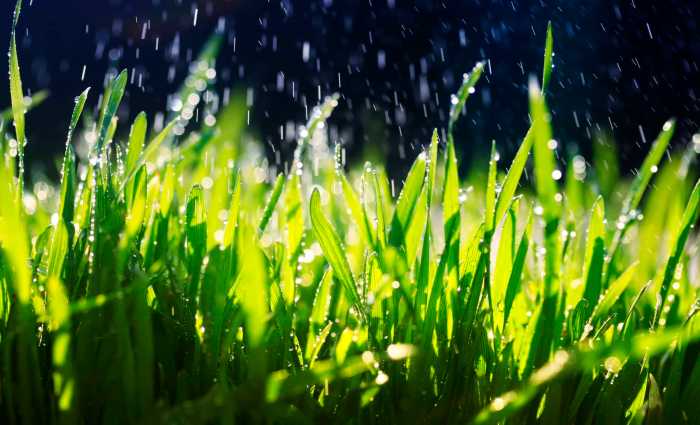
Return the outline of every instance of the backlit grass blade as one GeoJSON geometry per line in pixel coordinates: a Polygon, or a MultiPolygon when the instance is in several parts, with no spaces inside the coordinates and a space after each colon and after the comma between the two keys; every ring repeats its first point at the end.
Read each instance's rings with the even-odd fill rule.
{"type": "Polygon", "coordinates": [[[612,282],[610,286],[604,293],[601,300],[597,305],[591,316],[590,321],[592,322],[598,319],[605,318],[606,315],[612,307],[620,298],[634,277],[637,270],[638,263],[636,262],[629,266],[627,270],[620,275],[616,280],[612,282]]]}
{"type": "Polygon", "coordinates": [[[10,94],[17,146],[18,168],[18,187],[16,193],[17,199],[21,200],[24,188],[24,150],[26,142],[25,129],[25,106],[16,42],[16,29],[21,10],[22,0],[17,0],[13,17],[11,33],[9,57],[9,72],[10,94]]]}
{"type": "Polygon", "coordinates": [[[552,59],[553,61],[553,42],[552,25],[550,20],[547,26],[545,47],[544,60],[543,72],[542,79],[542,92],[544,96],[550,83],[553,66],[552,59]]]}
{"type": "Polygon", "coordinates": [[[535,182],[538,198],[542,205],[544,218],[547,226],[555,226],[559,216],[560,204],[557,199],[557,181],[561,175],[561,171],[557,170],[554,151],[557,147],[557,142],[552,139],[550,123],[550,117],[544,98],[541,94],[536,80],[531,79],[529,84],[530,106],[532,117],[532,132],[534,139],[534,166],[535,182]]]}
{"type": "Polygon", "coordinates": [[[78,123],[87,99],[89,89],[85,89],[76,100],[69,127],[66,142],[66,148],[61,170],[61,186],[59,210],[59,214],[63,219],[65,223],[72,223],[74,210],[75,194],[75,187],[77,178],[76,173],[75,155],[71,143],[72,137],[78,123]]]}
{"type": "Polygon", "coordinates": [[[434,129],[429,147],[427,153],[428,157],[426,165],[427,170],[427,197],[428,207],[432,206],[433,192],[435,185],[437,167],[438,151],[438,147],[439,141],[437,129],[434,129]]]}
{"type": "Polygon", "coordinates": [[[351,215],[357,227],[363,243],[366,244],[373,245],[376,235],[365,213],[358,196],[345,175],[341,174],[340,178],[345,201],[348,205],[351,215]]]}
{"type": "Polygon", "coordinates": [[[271,217],[276,207],[278,201],[284,189],[285,183],[285,178],[283,174],[279,174],[276,180],[269,198],[264,210],[258,226],[258,233],[261,234],[264,232],[271,217]]]}
{"type": "Polygon", "coordinates": [[[531,127],[526,134],[514,158],[503,182],[501,190],[498,194],[495,216],[495,221],[496,225],[501,220],[514,196],[521,177],[526,165],[534,139],[531,127]]]}
{"type": "Polygon", "coordinates": [[[116,114],[126,88],[128,74],[126,70],[124,70],[112,80],[109,91],[109,95],[106,100],[105,107],[101,122],[98,127],[98,136],[95,148],[96,153],[99,155],[106,142],[109,140],[108,135],[112,121],[116,114]]]}
{"type": "Polygon", "coordinates": [[[63,220],[59,220],[52,233],[48,254],[48,276],[60,279],[63,268],[63,265],[67,257],[69,245],[69,235],[66,224],[63,220]]]}
{"type": "Polygon", "coordinates": [[[456,239],[458,239],[458,230],[460,223],[460,214],[459,191],[460,185],[459,181],[457,161],[454,148],[454,144],[448,143],[447,147],[445,165],[445,179],[443,191],[443,203],[442,201],[445,238],[445,246],[449,247],[454,244],[456,239]]]}
{"type": "Polygon", "coordinates": [[[137,161],[141,155],[145,142],[147,127],[147,118],[145,112],[140,112],[135,119],[131,127],[129,135],[129,141],[127,149],[127,154],[125,164],[125,169],[129,172],[136,168],[137,161]]]}
{"type": "Polygon", "coordinates": [[[525,266],[525,262],[530,242],[532,231],[532,215],[530,215],[524,232],[519,242],[508,281],[504,301],[503,330],[506,327],[515,298],[521,289],[522,275],[525,266]]]}
{"type": "Polygon", "coordinates": [[[696,184],[687,202],[680,225],[671,243],[671,252],[666,263],[661,281],[653,324],[653,328],[659,325],[664,306],[673,280],[691,230],[697,221],[700,214],[700,179],[696,184]]]}
{"type": "Polygon", "coordinates": [[[529,85],[530,108],[532,117],[532,128],[534,140],[535,184],[544,222],[544,272],[542,277],[543,283],[541,293],[543,298],[536,316],[531,345],[529,349],[525,370],[526,376],[535,368],[542,366],[550,356],[551,346],[555,339],[555,326],[557,317],[560,253],[560,243],[558,230],[561,210],[560,199],[561,195],[557,193],[557,181],[561,174],[556,168],[555,154],[556,144],[551,135],[550,118],[544,99],[536,81],[531,78],[529,85]]]}
{"type": "Polygon", "coordinates": [[[609,259],[607,266],[611,266],[615,267],[615,262],[618,250],[624,236],[630,225],[634,223],[637,216],[636,211],[648,185],[652,177],[658,169],[658,165],[662,158],[667,148],[675,129],[675,120],[670,120],[664,123],[664,124],[661,132],[653,144],[650,151],[645,158],[623,201],[622,208],[611,244],[609,259]]]}
{"type": "Polygon", "coordinates": [[[201,186],[195,185],[190,192],[187,203],[185,223],[186,227],[186,249],[188,260],[187,266],[190,278],[189,287],[187,291],[189,302],[194,304],[199,287],[200,273],[201,264],[205,255],[207,243],[206,220],[206,212],[204,202],[204,194],[201,186]]]}
{"type": "Polygon", "coordinates": [[[311,196],[309,208],[313,232],[319,243],[328,262],[333,269],[334,276],[343,284],[346,293],[359,315],[364,318],[365,312],[359,296],[353,275],[343,249],[341,241],[331,224],[326,218],[323,213],[321,204],[319,191],[315,189],[311,196]]]}
{"type": "Polygon", "coordinates": [[[389,240],[394,246],[402,246],[405,242],[407,232],[417,206],[417,201],[422,189],[425,178],[426,164],[425,155],[421,154],[414,162],[407,176],[396,204],[396,208],[392,219],[389,240]]]}
{"type": "Polygon", "coordinates": [[[475,92],[475,87],[483,72],[484,66],[484,62],[477,62],[471,72],[463,74],[463,81],[457,93],[451,99],[451,104],[448,127],[448,135],[452,134],[453,127],[458,120],[470,95],[475,92]]]}
{"type": "MultiPolygon", "coordinates": [[[[74,398],[75,384],[73,374],[70,347],[71,340],[70,325],[70,315],[69,300],[62,283],[57,275],[52,273],[47,281],[47,297],[52,330],[54,334],[52,347],[53,385],[59,411],[65,415],[70,415],[74,398]]],[[[66,423],[74,419],[71,415],[63,418],[66,423]]]]}
{"type": "Polygon", "coordinates": [[[589,221],[585,251],[584,270],[583,278],[584,284],[584,288],[583,299],[588,302],[589,311],[593,310],[598,302],[602,289],[602,281],[603,265],[605,257],[605,209],[603,199],[599,197],[595,202],[592,209],[589,221]]]}
{"type": "Polygon", "coordinates": [[[259,247],[256,234],[252,226],[242,223],[241,236],[241,242],[249,248],[243,254],[242,263],[243,271],[239,274],[236,286],[236,294],[245,314],[246,334],[248,344],[254,349],[253,353],[257,358],[251,360],[251,366],[257,378],[261,378],[265,368],[264,353],[260,348],[264,342],[269,312],[268,301],[268,278],[266,270],[264,254],[259,247]]]}
{"type": "Polygon", "coordinates": [[[323,275],[316,290],[316,292],[313,303],[312,310],[309,320],[312,324],[319,326],[327,321],[331,303],[333,278],[332,272],[329,268],[323,275]]]}

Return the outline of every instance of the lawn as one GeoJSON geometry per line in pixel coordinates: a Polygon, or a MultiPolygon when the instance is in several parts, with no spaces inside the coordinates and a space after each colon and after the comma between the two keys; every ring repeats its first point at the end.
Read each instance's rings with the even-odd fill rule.
{"type": "Polygon", "coordinates": [[[190,67],[191,73],[175,98],[180,100],[163,126],[141,113],[130,123],[119,122],[117,112],[128,84],[126,71],[112,77],[100,97],[87,89],[77,97],[73,114],[65,119],[68,130],[59,183],[31,182],[25,176],[25,121],[41,97],[24,98],[14,33],[22,2],[17,2],[9,55],[11,108],[1,114],[0,144],[0,423],[149,423],[387,423],[496,424],[545,423],[676,424],[700,422],[700,240],[696,231],[700,200],[696,156],[700,151],[700,135],[686,147],[669,149],[675,126],[671,119],[660,130],[643,163],[630,176],[618,176],[615,144],[603,137],[596,138],[593,158],[566,157],[553,134],[548,107],[554,43],[550,25],[545,42],[543,70],[529,80],[530,125],[511,164],[500,163],[496,147],[467,175],[460,176],[453,132],[483,72],[483,63],[477,63],[452,99],[447,129],[435,132],[402,181],[390,181],[382,164],[346,165],[343,147],[328,141],[326,123],[342,98],[333,95],[312,110],[285,171],[269,164],[257,139],[247,133],[245,104],[236,99],[218,111],[207,100],[220,38],[214,36],[190,67]],[[97,103],[93,117],[84,106],[97,103]]]}

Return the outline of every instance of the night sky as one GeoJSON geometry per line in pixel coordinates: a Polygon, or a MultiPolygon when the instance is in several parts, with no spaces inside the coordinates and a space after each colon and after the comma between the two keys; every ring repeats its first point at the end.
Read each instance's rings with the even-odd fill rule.
{"type": "MultiPolygon", "coordinates": [[[[637,167],[663,122],[671,116],[680,120],[675,145],[684,144],[699,127],[700,2],[683,0],[651,1],[544,1],[258,0],[38,0],[26,1],[17,38],[25,91],[50,90],[50,98],[28,116],[29,159],[48,161],[62,152],[73,99],[86,86],[94,87],[89,105],[94,108],[106,72],[127,67],[143,84],[131,84],[120,114],[121,134],[128,132],[127,120],[143,109],[151,115],[165,109],[167,95],[175,91],[186,74],[188,61],[218,27],[223,27],[226,41],[217,63],[217,90],[239,89],[251,99],[251,131],[261,136],[269,152],[278,149],[287,156],[294,143],[280,139],[280,126],[304,123],[306,111],[322,97],[337,91],[342,95],[339,109],[330,119],[339,140],[356,156],[369,144],[387,157],[393,170],[403,170],[427,141],[434,127],[445,128],[450,96],[477,60],[487,60],[486,72],[457,129],[456,140],[466,168],[484,153],[492,138],[505,156],[513,153],[528,126],[526,86],[530,75],[541,75],[545,31],[548,19],[552,21],[555,40],[555,67],[549,98],[555,136],[561,141],[563,158],[579,153],[590,155],[591,136],[597,131],[609,131],[618,142],[624,169],[637,167]]],[[[7,49],[13,1],[5,0],[0,7],[0,37],[7,49]]],[[[9,105],[7,62],[0,64],[0,108],[9,105]]]]}

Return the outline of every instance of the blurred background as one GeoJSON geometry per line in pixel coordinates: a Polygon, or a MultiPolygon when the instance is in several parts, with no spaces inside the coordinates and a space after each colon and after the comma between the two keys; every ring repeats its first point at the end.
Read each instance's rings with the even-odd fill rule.
{"type": "MultiPolygon", "coordinates": [[[[107,73],[127,67],[131,78],[124,106],[120,111],[120,133],[128,132],[127,122],[143,109],[152,117],[167,107],[167,95],[175,92],[187,74],[188,64],[212,33],[221,30],[225,39],[217,63],[216,89],[225,100],[231,93],[243,93],[249,112],[249,129],[260,137],[271,157],[287,158],[294,147],[294,127],[305,122],[307,112],[323,97],[337,91],[341,96],[340,106],[331,118],[332,142],[344,143],[352,160],[370,149],[376,156],[387,159],[391,173],[402,173],[428,140],[433,128],[445,128],[451,95],[477,60],[487,60],[486,71],[455,134],[463,169],[474,166],[494,139],[502,156],[510,157],[528,128],[527,80],[530,75],[541,75],[546,23],[552,20],[555,43],[554,73],[549,99],[555,134],[561,145],[562,161],[578,153],[588,157],[595,134],[601,132],[615,137],[624,171],[636,168],[665,120],[675,116],[679,122],[674,143],[685,144],[699,127],[700,37],[698,29],[700,2],[683,0],[591,0],[587,1],[447,0],[438,1],[420,0],[26,0],[18,31],[18,45],[25,92],[50,91],[48,99],[28,115],[28,157],[34,166],[55,174],[53,159],[62,153],[73,100],[86,86],[94,87],[89,105],[94,108],[107,73]]],[[[14,1],[4,0],[0,6],[0,38],[7,49],[14,1]]],[[[0,64],[0,110],[10,104],[6,60],[0,64]]]]}

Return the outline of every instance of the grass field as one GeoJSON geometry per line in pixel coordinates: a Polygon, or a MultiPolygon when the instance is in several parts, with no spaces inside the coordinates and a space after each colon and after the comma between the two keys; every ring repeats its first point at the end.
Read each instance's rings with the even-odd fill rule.
{"type": "Polygon", "coordinates": [[[32,103],[23,97],[14,33],[9,46],[11,108],[3,114],[0,151],[0,423],[224,423],[393,423],[490,424],[494,423],[669,424],[700,423],[700,265],[699,238],[693,228],[699,217],[700,187],[696,182],[700,135],[686,148],[668,150],[675,123],[665,123],[642,165],[629,177],[618,177],[614,144],[597,138],[592,161],[564,156],[553,137],[548,111],[553,42],[549,28],[542,77],[529,80],[531,125],[511,164],[500,164],[494,147],[481,172],[459,177],[452,132],[484,68],[477,63],[453,98],[444,141],[437,131],[402,182],[390,182],[380,163],[347,168],[341,146],[329,146],[324,125],[340,98],[332,96],[311,112],[286,173],[271,168],[254,138],[245,134],[245,107],[235,100],[214,115],[206,100],[218,41],[215,37],[194,63],[171,119],[158,128],[142,113],[130,125],[117,121],[116,114],[128,80],[125,71],[113,78],[100,98],[99,114],[82,113],[85,105],[99,98],[87,90],[78,97],[70,120],[60,184],[24,182],[25,113],[32,103]]]}

